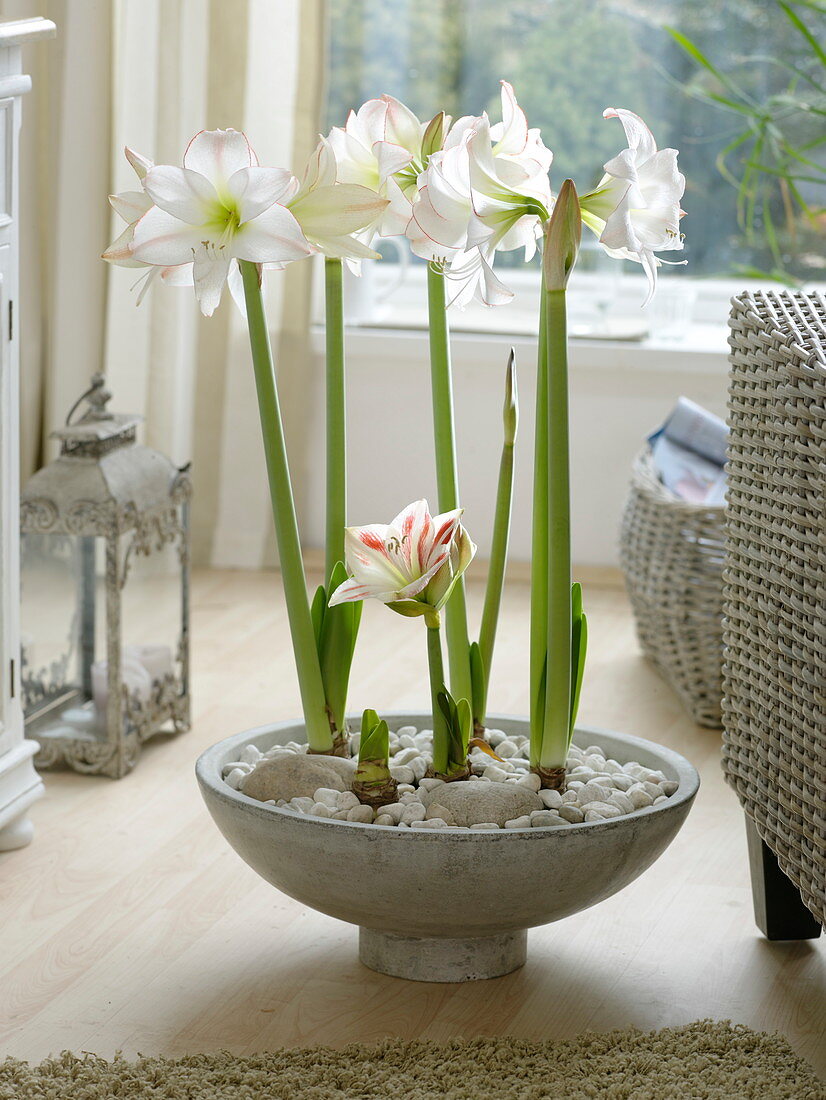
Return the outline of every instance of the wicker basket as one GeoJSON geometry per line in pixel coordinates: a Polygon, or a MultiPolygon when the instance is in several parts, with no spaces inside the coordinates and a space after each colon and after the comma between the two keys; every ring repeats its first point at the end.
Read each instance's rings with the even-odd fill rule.
{"type": "Polygon", "coordinates": [[[680,499],[662,484],[655,472],[649,447],[634,460],[631,486],[623,516],[620,539],[620,559],[635,618],[638,638],[642,649],[678,695],[696,723],[715,728],[721,727],[722,663],[722,581],[724,530],[724,505],[698,505],[680,499]]]}
{"type": "Polygon", "coordinates": [[[724,669],[724,771],[746,812],[815,917],[826,924],[826,302],[821,294],[748,293],[733,299],[730,318],[729,479],[726,562],[724,580],[726,659],[724,669]]]}

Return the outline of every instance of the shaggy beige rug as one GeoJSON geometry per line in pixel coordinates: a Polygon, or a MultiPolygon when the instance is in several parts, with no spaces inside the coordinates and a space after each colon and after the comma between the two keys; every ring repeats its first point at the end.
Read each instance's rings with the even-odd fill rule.
{"type": "Polygon", "coordinates": [[[117,1057],[112,1063],[91,1055],[80,1057],[67,1053],[36,1066],[10,1059],[0,1064],[0,1100],[255,1100],[541,1100],[824,1100],[826,1094],[809,1066],[796,1056],[783,1038],[724,1023],[704,1021],[647,1034],[636,1030],[582,1035],[572,1040],[554,1043],[501,1038],[446,1042],[387,1040],[371,1047],[357,1044],[339,1050],[317,1047],[238,1057],[224,1053],[178,1058],[144,1057],[132,1062],[117,1057]]]}

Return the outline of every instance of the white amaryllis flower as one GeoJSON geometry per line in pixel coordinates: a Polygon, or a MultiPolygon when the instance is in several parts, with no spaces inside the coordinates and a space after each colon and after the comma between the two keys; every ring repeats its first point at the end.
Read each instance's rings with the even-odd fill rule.
{"type": "Polygon", "coordinates": [[[378,195],[375,190],[357,183],[336,183],[337,167],[334,154],[328,141],[322,138],[309,161],[300,188],[284,204],[296,219],[305,236],[317,250],[328,256],[355,259],[378,258],[378,253],[352,235],[376,224],[389,204],[389,200],[378,195]]]}
{"type": "Polygon", "coordinates": [[[446,602],[457,580],[464,572],[477,550],[460,522],[462,508],[434,516],[430,516],[427,501],[419,500],[408,506],[388,525],[377,524],[347,528],[345,536],[345,559],[351,578],[338,587],[329,599],[330,606],[374,597],[399,613],[408,616],[426,615],[440,610],[446,602]]]}
{"type": "Polygon", "coordinates": [[[596,233],[606,252],[620,259],[630,259],[642,264],[648,278],[649,288],[646,304],[652,297],[656,284],[656,269],[664,261],[656,256],[655,252],[681,250],[684,242],[679,229],[680,218],[685,215],[679,205],[685,189],[685,178],[677,168],[677,150],[670,148],[658,150],[651,131],[639,116],[625,109],[609,108],[604,111],[604,118],[618,118],[623,126],[629,146],[604,165],[605,175],[594,190],[580,199],[584,223],[596,233]]]}
{"type": "Polygon", "coordinates": [[[503,121],[491,127],[487,115],[463,117],[454,125],[441,152],[434,153],[419,181],[419,194],[407,232],[414,253],[442,266],[454,287],[450,302],[463,305],[476,295],[487,305],[502,304],[514,296],[491,271],[495,253],[524,247],[527,260],[534,254],[543,221],[548,217],[552,203],[548,172],[553,154],[543,145],[538,129],[529,129],[524,112],[518,105],[512,86],[503,80],[501,93],[503,121]]]}
{"type": "Polygon", "coordinates": [[[327,139],[336,161],[336,179],[339,184],[356,184],[369,188],[388,202],[375,224],[375,231],[381,236],[402,235],[410,218],[411,199],[415,197],[416,179],[423,166],[422,144],[427,127],[401,102],[389,95],[364,102],[357,112],[351,111],[343,128],[334,126],[327,139]]]}
{"type": "Polygon", "coordinates": [[[132,258],[164,268],[192,262],[196,297],[204,315],[210,316],[219,303],[233,260],[246,260],[259,264],[282,264],[306,257],[313,251],[292,213],[280,202],[295,193],[294,177],[285,169],[260,167],[244,133],[232,129],[200,132],[192,139],[185,153],[182,168],[165,165],[150,167],[143,180],[144,189],[154,204],[134,225],[131,247],[132,258]]]}

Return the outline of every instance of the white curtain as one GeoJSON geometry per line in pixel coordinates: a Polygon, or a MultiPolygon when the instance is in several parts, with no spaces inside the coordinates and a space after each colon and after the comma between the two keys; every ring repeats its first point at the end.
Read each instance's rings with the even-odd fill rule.
{"type": "MultiPolygon", "coordinates": [[[[35,87],[24,106],[21,179],[22,251],[23,468],[26,473],[54,454],[46,440],[96,370],[104,370],[118,410],[144,414],[143,440],[180,462],[194,462],[193,549],[196,562],[250,568],[273,562],[274,553],[255,395],[244,324],[228,299],[212,319],[202,319],[188,290],[155,286],[138,309],[131,288],[137,273],[103,264],[98,255],[120,229],[105,200],[109,192],[135,188],[135,178],[122,153],[125,143],[159,162],[178,163],[189,138],[201,128],[243,127],[263,162],[300,170],[316,140],[321,103],[323,64],[323,0],[41,0],[37,3],[0,0],[3,20],[42,14],[58,24],[58,40],[32,46],[26,62],[35,87]]],[[[269,280],[267,303],[299,505],[304,483],[306,433],[301,430],[311,364],[309,344],[310,265],[305,262],[269,280]]]]}

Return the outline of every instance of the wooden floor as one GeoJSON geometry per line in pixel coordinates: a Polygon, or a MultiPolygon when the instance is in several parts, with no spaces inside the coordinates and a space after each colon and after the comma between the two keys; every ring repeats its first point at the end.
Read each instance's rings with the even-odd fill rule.
{"type": "MultiPolygon", "coordinates": [[[[720,733],[696,728],[637,650],[625,595],[610,584],[585,584],[592,644],[580,722],[612,727],[661,741],[687,755],[702,773],[703,786],[685,828],[659,862],[623,892],[593,909],[530,933],[528,966],[496,981],[454,986],[418,985],[375,974],[358,964],[355,929],[306,909],[264,883],[231,851],[209,819],[196,788],[192,764],[202,748],[241,728],[297,715],[299,708],[277,575],[201,571],[194,583],[194,728],[189,734],[148,745],[136,771],[119,783],[67,773],[48,774],[45,798],[33,808],[37,835],[29,848],[0,856],[0,1052],[36,1060],[67,1047],[111,1056],[114,1051],[176,1054],[225,1048],[244,1053],[282,1046],[370,1041],[389,1035],[434,1038],[505,1034],[525,1038],[556,1038],[632,1025],[647,1029],[713,1016],[784,1034],[797,1051],[825,1070],[824,947],[819,943],[769,944],[753,926],[742,815],[719,770],[720,733]]],[[[424,634],[419,624],[372,605],[366,608],[352,691],[352,708],[398,709],[426,704],[424,634]]],[[[507,595],[492,688],[493,710],[526,712],[527,588],[516,582],[507,595]]],[[[479,594],[471,585],[471,608],[478,612],[479,594]]]]}

